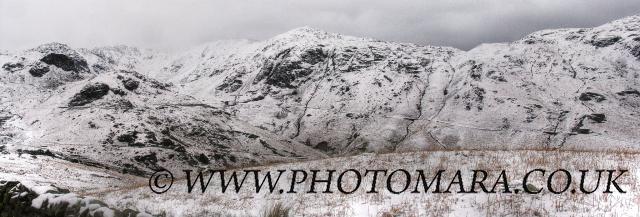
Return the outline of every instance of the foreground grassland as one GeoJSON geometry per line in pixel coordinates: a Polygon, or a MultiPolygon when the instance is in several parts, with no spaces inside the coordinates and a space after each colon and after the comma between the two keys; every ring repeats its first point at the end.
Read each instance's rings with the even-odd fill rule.
{"type": "MultiPolygon", "coordinates": [[[[627,193],[602,193],[606,186],[606,174],[602,179],[596,192],[591,194],[574,193],[553,194],[546,190],[539,194],[487,193],[472,194],[454,193],[459,190],[455,185],[449,194],[433,194],[434,187],[427,193],[411,193],[416,184],[413,176],[408,190],[400,194],[393,194],[385,190],[385,179],[379,179],[378,187],[379,193],[367,193],[370,180],[365,178],[360,189],[352,194],[340,194],[334,185],[331,190],[335,193],[308,193],[284,194],[262,191],[256,195],[254,188],[241,189],[239,193],[232,192],[220,193],[218,178],[211,179],[210,187],[204,194],[197,190],[187,194],[185,177],[177,177],[172,189],[163,194],[155,194],[148,188],[148,179],[118,174],[107,171],[97,171],[88,167],[76,165],[62,171],[53,168],[68,163],[51,158],[8,155],[2,157],[0,175],[35,186],[51,184],[72,190],[81,196],[98,199],[117,209],[135,209],[156,215],[179,216],[204,216],[213,215],[258,216],[270,207],[281,205],[289,209],[290,213],[296,216],[606,216],[637,216],[640,212],[640,192],[638,188],[638,153],[613,153],[537,150],[509,151],[460,151],[437,151],[379,154],[366,154],[358,156],[332,158],[305,162],[277,164],[250,168],[240,168],[236,170],[254,169],[269,171],[300,169],[305,170],[332,170],[343,171],[349,169],[365,170],[386,169],[390,171],[401,169],[409,171],[424,170],[428,180],[439,170],[445,170],[449,173],[443,176],[443,189],[447,186],[456,170],[461,170],[467,191],[472,170],[486,170],[489,174],[487,185],[491,187],[502,170],[506,171],[512,191],[522,188],[522,177],[532,169],[544,169],[549,173],[558,169],[565,169],[571,172],[573,180],[570,189],[577,189],[580,181],[580,170],[630,170],[617,181],[627,193]],[[30,164],[18,163],[25,160],[30,164]]],[[[530,180],[531,186],[542,190],[546,185],[546,179],[535,173],[530,180]]],[[[356,177],[345,175],[342,181],[346,189],[353,189],[356,177]]],[[[585,184],[592,190],[596,183],[595,173],[591,173],[585,184]]],[[[402,177],[396,175],[392,180],[394,189],[402,188],[402,177]]],[[[296,186],[298,192],[308,191],[309,177],[306,182],[296,186]]],[[[562,186],[565,180],[561,177],[551,183],[555,186],[562,186]]],[[[246,186],[253,186],[254,181],[252,177],[246,179],[246,186]]],[[[320,183],[317,191],[321,191],[326,187],[320,183]]],[[[290,183],[290,176],[281,182],[290,183]]],[[[177,175],[181,171],[172,171],[177,175]]],[[[505,191],[501,187],[498,192],[505,191]]]]}
{"type": "MultiPolygon", "coordinates": [[[[280,203],[291,208],[292,214],[308,216],[473,216],[481,215],[492,216],[633,216],[639,215],[638,166],[638,153],[613,153],[529,150],[530,151],[439,151],[383,154],[368,154],[360,156],[334,158],[307,162],[282,164],[252,168],[269,171],[298,169],[313,170],[382,169],[392,170],[403,169],[409,171],[422,170],[432,174],[439,170],[453,171],[460,170],[468,181],[472,170],[485,170],[489,172],[488,180],[495,180],[502,170],[507,171],[512,191],[521,187],[521,181],[526,172],[535,169],[547,169],[547,174],[558,169],[564,169],[571,171],[573,179],[570,189],[578,188],[580,174],[579,170],[609,169],[614,170],[630,170],[617,181],[627,193],[601,193],[605,190],[606,178],[602,178],[599,190],[592,194],[573,193],[553,194],[545,190],[539,194],[459,194],[410,193],[416,182],[412,180],[408,191],[400,194],[393,194],[384,190],[384,180],[379,184],[379,193],[366,193],[364,187],[352,194],[339,194],[334,186],[331,194],[309,194],[305,193],[285,194],[263,192],[256,194],[252,188],[243,189],[238,193],[229,192],[222,194],[218,188],[212,188],[203,194],[197,191],[188,194],[183,180],[179,178],[171,190],[161,195],[156,195],[149,190],[146,180],[135,185],[127,184],[113,189],[117,190],[87,192],[87,196],[95,197],[119,208],[135,208],[155,214],[165,213],[171,216],[200,216],[206,214],[229,214],[241,216],[250,216],[259,215],[264,208],[280,203]]],[[[530,182],[537,188],[545,188],[547,181],[540,176],[533,175],[530,182]]],[[[343,183],[355,183],[354,176],[345,176],[343,183]]],[[[564,183],[563,177],[553,181],[553,186],[560,186],[564,183]]],[[[587,186],[595,186],[594,173],[587,181],[587,186]]],[[[211,186],[218,187],[221,183],[216,179],[212,179],[211,186]]],[[[393,187],[402,182],[399,177],[395,177],[393,187]]],[[[247,185],[252,186],[253,179],[247,178],[247,185]]],[[[448,180],[452,177],[451,173],[442,180],[448,180]]],[[[304,191],[304,183],[298,188],[304,191]]],[[[319,189],[323,189],[324,185],[319,185],[319,189]]],[[[366,186],[371,183],[362,183],[366,186]]],[[[490,185],[495,181],[489,181],[490,185]]]]}

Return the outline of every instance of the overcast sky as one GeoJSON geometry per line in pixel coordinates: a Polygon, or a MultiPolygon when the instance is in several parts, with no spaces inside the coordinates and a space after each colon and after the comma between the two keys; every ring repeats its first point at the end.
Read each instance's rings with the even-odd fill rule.
{"type": "Polygon", "coordinates": [[[182,49],[209,41],[240,38],[260,40],[268,38],[296,27],[309,26],[333,32],[392,41],[451,46],[467,50],[481,43],[513,41],[533,31],[547,28],[596,26],[621,17],[640,13],[640,0],[438,0],[225,0],[25,0],[0,0],[0,49],[11,50],[29,48],[42,43],[55,41],[69,44],[74,47],[87,47],[124,44],[149,48],[175,50],[182,49]]]}

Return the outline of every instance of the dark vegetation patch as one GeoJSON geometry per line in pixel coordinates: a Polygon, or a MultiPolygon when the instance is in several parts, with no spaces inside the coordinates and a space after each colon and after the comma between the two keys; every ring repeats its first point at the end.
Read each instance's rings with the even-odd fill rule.
{"type": "Polygon", "coordinates": [[[331,153],[335,152],[335,148],[331,147],[327,141],[323,141],[316,144],[316,146],[314,148],[326,153],[331,153]]]}
{"type": "Polygon", "coordinates": [[[131,174],[137,176],[143,177],[149,175],[148,173],[141,169],[131,164],[127,163],[125,163],[124,165],[123,163],[122,173],[125,174],[131,174]]]}
{"type": "Polygon", "coordinates": [[[117,137],[117,141],[125,143],[129,146],[140,147],[146,146],[144,144],[137,142],[136,141],[138,137],[139,132],[135,131],[129,131],[129,132],[122,134],[117,137]]]}
{"type": "Polygon", "coordinates": [[[33,155],[34,156],[38,156],[38,155],[42,156],[57,157],[49,150],[44,149],[30,150],[24,150],[18,149],[17,151],[18,155],[27,154],[33,155]]]}
{"type": "Polygon", "coordinates": [[[151,153],[145,155],[135,156],[134,159],[137,162],[144,165],[148,168],[156,171],[163,170],[163,169],[161,166],[157,165],[158,159],[155,152],[151,152],[151,153]]]}

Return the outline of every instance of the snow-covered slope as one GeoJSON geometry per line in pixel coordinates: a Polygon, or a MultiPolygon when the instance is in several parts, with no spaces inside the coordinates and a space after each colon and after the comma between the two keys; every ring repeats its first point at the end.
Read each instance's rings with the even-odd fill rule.
{"type": "Polygon", "coordinates": [[[619,20],[591,29],[570,29],[546,30],[534,33],[516,42],[505,44],[485,44],[455,57],[452,61],[456,67],[442,111],[427,121],[420,121],[413,127],[416,133],[409,138],[420,140],[432,135],[436,143],[446,146],[481,147],[485,145],[499,147],[519,148],[524,146],[534,148],[609,149],[626,148],[637,149],[640,144],[640,109],[639,79],[640,73],[640,15],[619,20]]]}
{"type": "Polygon", "coordinates": [[[177,92],[171,85],[147,77],[135,71],[122,70],[121,68],[133,69],[138,60],[130,58],[111,58],[124,55],[113,55],[108,52],[136,51],[104,49],[78,52],[65,45],[53,43],[10,56],[1,56],[5,70],[0,75],[0,95],[2,99],[1,115],[2,119],[2,149],[7,152],[54,156],[76,162],[117,170],[127,173],[140,174],[161,169],[182,168],[186,166],[199,167],[220,167],[261,164],[269,162],[316,158],[324,155],[310,148],[269,133],[238,120],[224,111],[177,92]]]}
{"type": "Polygon", "coordinates": [[[184,92],[216,105],[222,104],[228,112],[256,126],[287,137],[328,153],[339,153],[352,150],[379,150],[385,148],[392,148],[406,136],[406,126],[416,119],[421,118],[420,112],[430,108],[422,108],[419,102],[422,96],[429,95],[439,100],[448,72],[452,71],[447,60],[458,51],[454,49],[385,42],[339,35],[304,27],[282,34],[264,42],[240,43],[219,45],[211,44],[177,59],[159,76],[182,86],[184,92]],[[199,61],[194,61],[194,55],[199,61]]]}
{"type": "Polygon", "coordinates": [[[181,55],[162,68],[150,71],[153,76],[180,86],[183,92],[214,105],[219,105],[235,116],[256,126],[331,154],[366,151],[454,148],[551,148],[568,147],[576,149],[636,149],[640,143],[638,107],[640,102],[638,79],[640,66],[640,16],[632,16],[590,29],[561,29],[536,32],[514,43],[485,44],[467,52],[449,48],[387,42],[328,33],[307,27],[296,29],[262,42],[230,41],[208,44],[181,55]]]}

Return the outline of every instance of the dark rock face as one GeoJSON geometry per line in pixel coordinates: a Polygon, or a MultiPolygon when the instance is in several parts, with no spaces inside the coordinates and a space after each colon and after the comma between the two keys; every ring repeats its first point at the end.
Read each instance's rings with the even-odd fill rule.
{"type": "Polygon", "coordinates": [[[133,79],[130,78],[123,80],[123,84],[126,90],[132,91],[138,88],[140,83],[138,83],[140,82],[133,79]]]}
{"type": "Polygon", "coordinates": [[[313,71],[307,68],[303,68],[301,65],[301,62],[289,61],[285,61],[277,63],[276,62],[274,66],[270,67],[269,66],[270,70],[266,79],[266,83],[272,85],[279,87],[286,88],[293,88],[297,87],[292,83],[298,78],[307,76],[313,71]]]}
{"type": "Polygon", "coordinates": [[[36,64],[36,65],[29,69],[29,73],[34,77],[41,77],[51,70],[49,68],[47,65],[41,64],[40,62],[36,64]]]}
{"type": "Polygon", "coordinates": [[[12,72],[18,71],[24,68],[24,65],[21,63],[7,63],[3,65],[2,68],[7,71],[12,72]]]}
{"type": "Polygon", "coordinates": [[[75,59],[63,54],[60,54],[52,53],[45,56],[41,59],[41,61],[50,65],[53,65],[66,71],[83,72],[88,72],[89,70],[87,62],[83,59],[75,59]]]}
{"type": "Polygon", "coordinates": [[[314,65],[325,60],[326,57],[327,59],[327,54],[322,50],[324,49],[317,47],[319,48],[311,49],[310,49],[306,51],[301,55],[301,59],[305,62],[310,63],[308,64],[314,65]]]}
{"type": "Polygon", "coordinates": [[[303,60],[309,62],[304,62],[300,60],[292,58],[292,49],[286,49],[271,59],[265,60],[264,65],[254,81],[254,84],[265,79],[265,83],[271,85],[283,88],[295,88],[298,86],[295,82],[311,74],[313,70],[309,67],[311,63],[317,63],[324,58],[324,53],[321,51],[313,50],[305,52],[301,57],[303,60]]]}
{"type": "Polygon", "coordinates": [[[69,103],[69,106],[82,106],[90,103],[96,100],[100,99],[109,92],[110,89],[108,85],[103,83],[95,83],[86,86],[78,93],[73,97],[69,103]]]}
{"type": "Polygon", "coordinates": [[[583,92],[585,93],[581,93],[580,97],[579,95],[579,100],[584,101],[592,101],[601,102],[607,99],[602,95],[597,93],[589,92],[583,92]]]}

